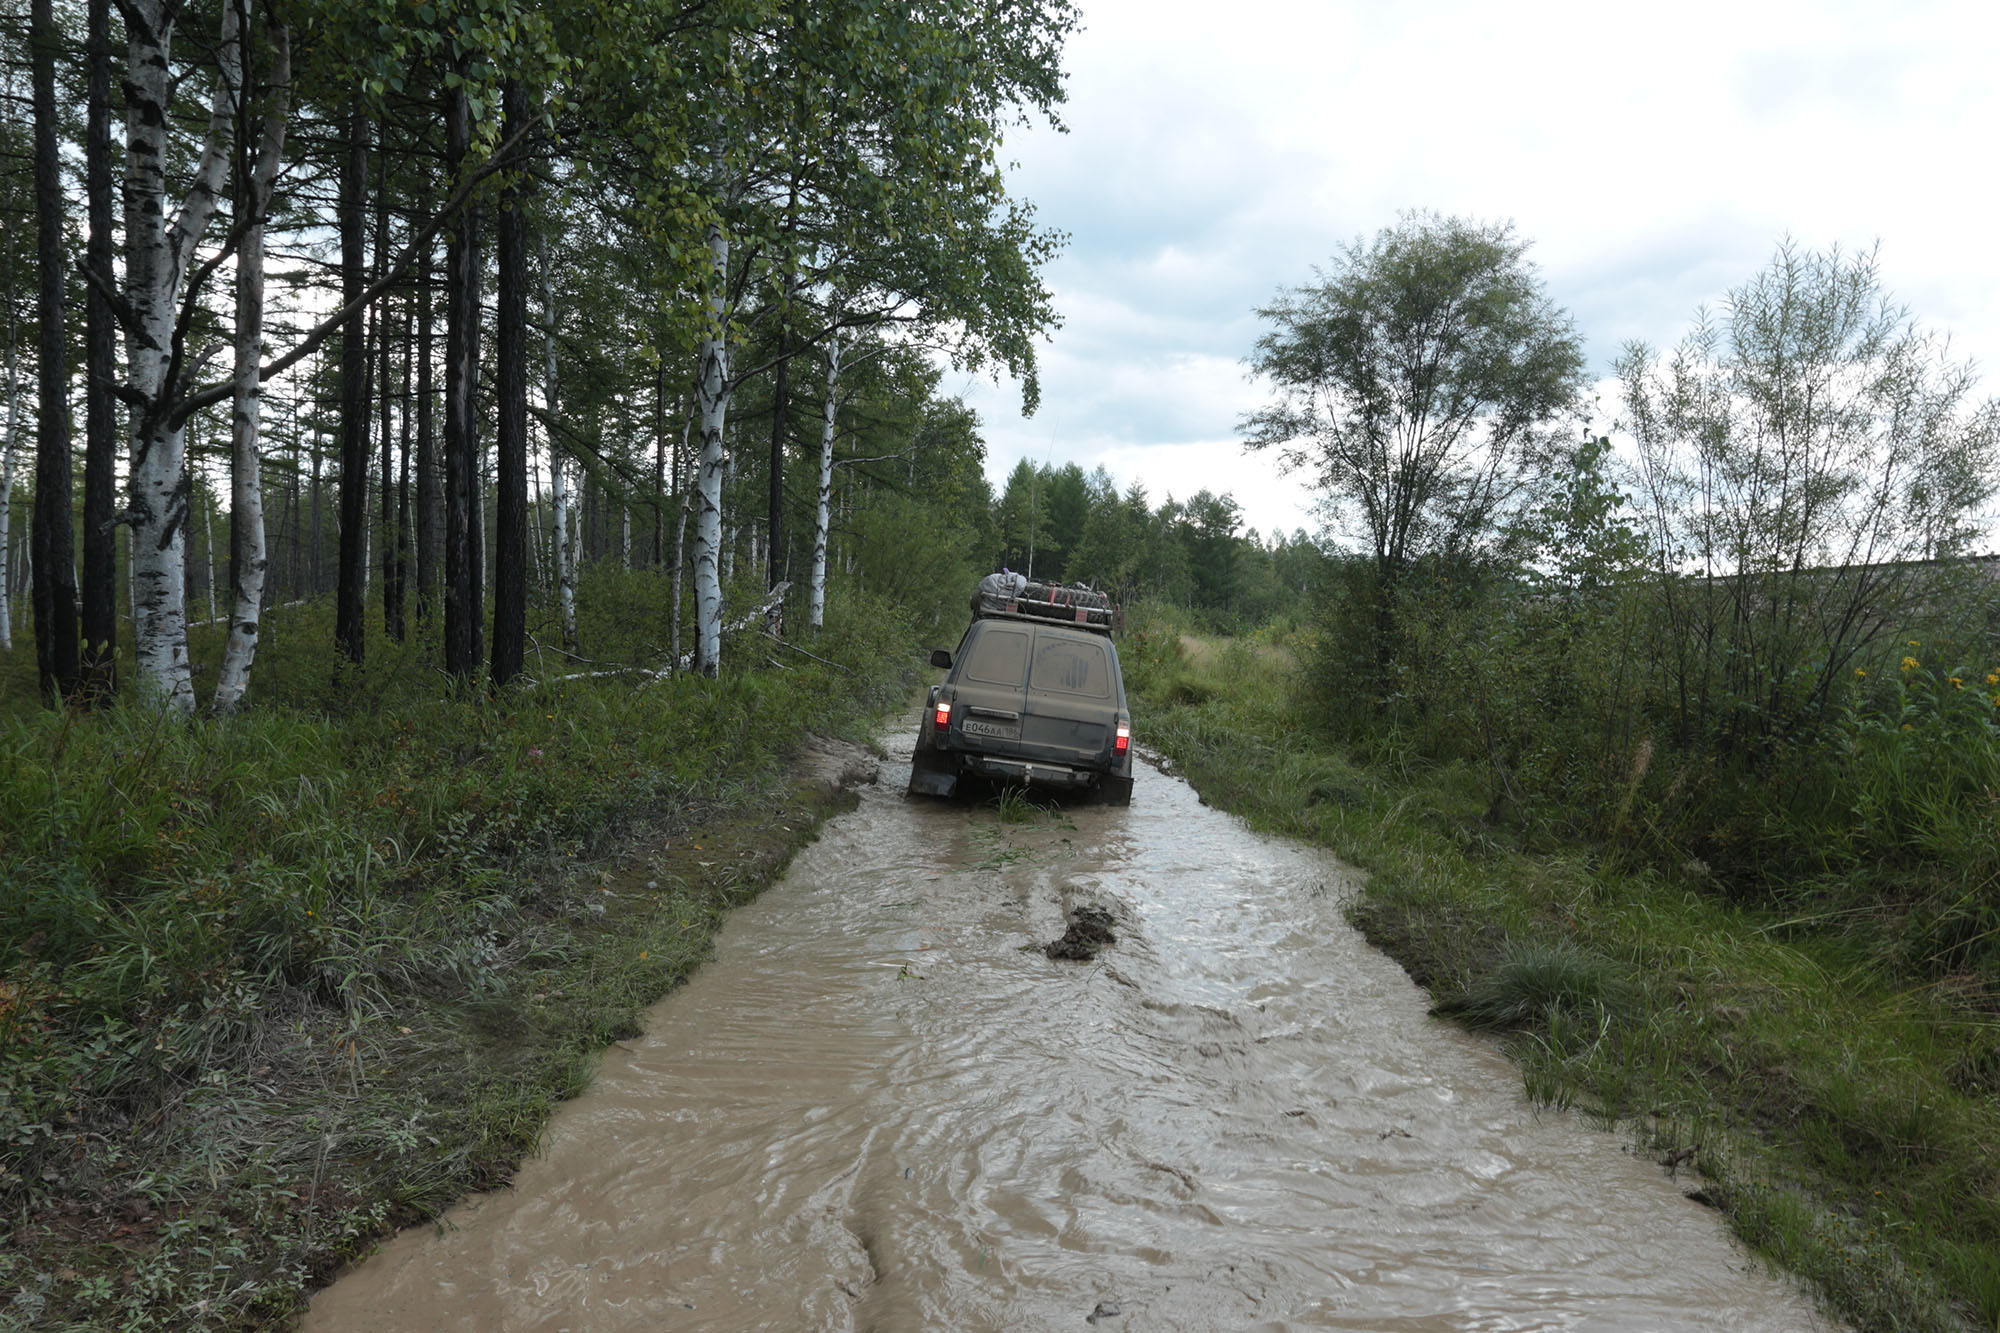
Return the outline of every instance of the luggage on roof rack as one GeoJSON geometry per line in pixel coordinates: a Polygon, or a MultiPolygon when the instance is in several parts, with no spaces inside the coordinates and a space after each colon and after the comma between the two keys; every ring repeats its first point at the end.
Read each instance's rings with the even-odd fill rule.
{"type": "Polygon", "coordinates": [[[1008,570],[984,577],[970,603],[974,617],[1017,616],[1068,623],[1109,633],[1114,627],[1114,609],[1107,594],[1090,587],[1033,581],[1008,570]]]}

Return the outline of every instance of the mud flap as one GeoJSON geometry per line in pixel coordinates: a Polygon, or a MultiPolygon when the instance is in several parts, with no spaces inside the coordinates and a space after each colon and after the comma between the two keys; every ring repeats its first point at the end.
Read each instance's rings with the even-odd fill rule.
{"type": "Polygon", "coordinates": [[[958,779],[956,773],[939,761],[933,752],[920,748],[913,754],[911,776],[905,795],[923,795],[948,797],[954,794],[958,779]]]}
{"type": "Polygon", "coordinates": [[[1133,778],[1108,775],[1101,779],[1096,791],[1096,800],[1102,804],[1114,806],[1129,806],[1133,785],[1133,778]]]}

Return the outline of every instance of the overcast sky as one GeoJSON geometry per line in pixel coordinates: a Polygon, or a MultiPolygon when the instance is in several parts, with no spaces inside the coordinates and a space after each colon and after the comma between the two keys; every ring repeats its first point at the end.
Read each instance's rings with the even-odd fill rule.
{"type": "Polygon", "coordinates": [[[1597,376],[1629,339],[1669,346],[1686,331],[1694,310],[1754,275],[1786,233],[1806,248],[1879,246],[1884,286],[1983,368],[1988,392],[2000,391],[2000,195],[1995,183],[1994,136],[2000,129],[2000,5],[1949,0],[1856,3],[1686,0],[1673,7],[1557,3],[1284,3],[1279,0],[1082,0],[1085,29],[1069,43],[1066,135],[1038,127],[1010,135],[1011,186],[1072,240],[1047,275],[1064,323],[1041,352],[1043,407],[1024,420],[1017,386],[953,374],[946,382],[980,412],[996,487],[1020,458],[1107,467],[1123,486],[1143,480],[1154,503],[1204,487],[1233,494],[1263,533],[1314,525],[1305,484],[1241,449],[1234,425],[1266,397],[1242,365],[1261,327],[1252,310],[1327,263],[1339,247],[1415,208],[1516,223],[1556,300],[1572,311],[1597,376]]]}

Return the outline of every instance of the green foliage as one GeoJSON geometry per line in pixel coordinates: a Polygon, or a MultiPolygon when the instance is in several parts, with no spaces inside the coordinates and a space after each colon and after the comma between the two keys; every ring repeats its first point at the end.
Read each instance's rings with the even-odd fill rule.
{"type": "MultiPolygon", "coordinates": [[[[1994,1321],[2000,1210],[1992,1193],[1992,1145],[2000,1135],[2000,1037],[1991,1021],[1992,981],[1915,961],[1906,950],[1917,917],[1856,895],[1836,912],[1724,899],[1695,866],[1632,866],[1593,844],[1528,842],[1491,809],[1490,761],[1421,757],[1410,740],[1421,726],[1404,714],[1398,745],[1371,731],[1369,759],[1294,725],[1309,678],[1268,642],[1232,647],[1190,635],[1160,607],[1138,615],[1124,656],[1141,740],[1179,765],[1207,799],[1269,829],[1324,843],[1368,875],[1351,904],[1355,923],[1431,991],[1440,1011],[1505,1030],[1531,1097],[1620,1126],[1644,1147],[1702,1173],[1701,1189],[1746,1240],[1811,1283],[1839,1317],[1866,1328],[1951,1331],[1994,1321]]],[[[1974,736],[1985,724],[1967,671],[1930,671],[1919,663],[1881,683],[1872,673],[1851,701],[1872,744],[1926,746],[1925,734],[1974,736]]],[[[1631,818],[1647,817],[1643,791],[1631,818]]]]}
{"type": "Polygon", "coordinates": [[[853,516],[854,549],[862,581],[871,593],[902,609],[916,625],[921,636],[931,640],[955,638],[965,622],[967,598],[985,570],[957,514],[907,496],[890,493],[876,496],[869,507],[853,516]]]}
{"type": "Polygon", "coordinates": [[[1250,448],[1278,448],[1287,466],[1304,470],[1334,503],[1351,507],[1384,578],[1421,556],[1461,554],[1487,540],[1521,488],[1543,470],[1554,422],[1574,409],[1583,383],[1582,348],[1567,316],[1550,302],[1512,227],[1413,212],[1369,242],[1354,240],[1314,284],[1286,291],[1258,313],[1273,326],[1258,341],[1249,364],[1276,391],[1277,399],[1242,422],[1250,448]]]}
{"type": "Polygon", "coordinates": [[[1629,983],[1611,960],[1566,940],[1508,942],[1491,968],[1440,1010],[1473,1026],[1501,1028],[1551,1024],[1563,1017],[1596,1019],[1607,1025],[1628,1002],[1629,983]]]}
{"type": "Polygon", "coordinates": [[[1945,341],[1922,330],[1882,292],[1873,256],[1803,253],[1786,241],[1763,272],[1729,294],[1719,323],[1702,312],[1689,336],[1667,358],[1633,345],[1618,366],[1638,455],[1637,492],[1651,540],[1654,571],[1649,647],[1667,678],[1676,741],[1757,761],[1768,748],[1806,741],[1834,712],[1835,687],[1885,633],[1893,635],[1941,593],[1937,563],[1964,554],[1993,490],[2000,453],[2000,403],[1973,400],[1973,368],[1948,361],[1945,341]]]}
{"type": "MultiPolygon", "coordinates": [[[[645,822],[684,827],[753,797],[764,812],[781,799],[779,756],[809,733],[854,732],[907,686],[909,626],[892,606],[838,594],[810,657],[746,635],[722,679],[559,678],[574,667],[550,657],[497,697],[441,694],[419,667],[436,646],[419,640],[333,681],[326,662],[330,610],[317,604],[273,614],[257,705],[234,719],[179,724],[131,707],[90,714],[24,708],[0,722],[0,1201],[19,1227],[66,1207],[138,1199],[160,1242],[124,1273],[119,1249],[88,1256],[11,1247],[0,1259],[0,1283],[38,1293],[33,1326],[203,1327],[273,1322],[293,1308],[309,1275],[349,1256],[394,1216],[411,1219],[504,1178],[556,1100],[580,1088],[592,1050],[630,1031],[633,1011],[693,966],[740,883],[710,889],[658,872],[609,896],[575,870],[645,822]],[[410,1079],[379,1085],[364,1072],[408,1065],[410,1079]]],[[[609,661],[657,662],[659,578],[600,569],[592,574],[589,633],[609,661]]]]}

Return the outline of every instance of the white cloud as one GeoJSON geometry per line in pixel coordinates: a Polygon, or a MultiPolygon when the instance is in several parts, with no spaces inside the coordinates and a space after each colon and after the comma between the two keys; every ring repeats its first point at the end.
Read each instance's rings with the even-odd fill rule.
{"type": "Polygon", "coordinates": [[[2000,369],[2000,252],[1988,240],[2000,193],[1980,154],[2000,115],[2000,88],[1988,73],[2000,9],[1963,0],[1917,0],[1892,7],[1856,0],[1692,0],[1667,10],[1564,3],[1381,5],[1161,0],[1084,0],[1086,30],[1070,44],[1069,135],[1030,130],[1009,142],[1014,187],[1074,241],[1049,274],[1066,322],[1044,354],[1042,416],[1023,422],[1014,390],[975,384],[967,396],[983,416],[996,479],[1022,457],[1105,465],[1155,492],[1230,489],[1260,530],[1308,521],[1295,484],[1229,444],[1236,418],[1258,400],[1240,365],[1259,329],[1252,309],[1411,206],[1516,221],[1558,300],[1573,310],[1599,373],[1627,339],[1671,346],[1695,311],[1753,275],[1786,233],[1807,247],[1882,245],[1883,283],[1928,326],[1953,333],[1955,352],[2000,369]]]}

